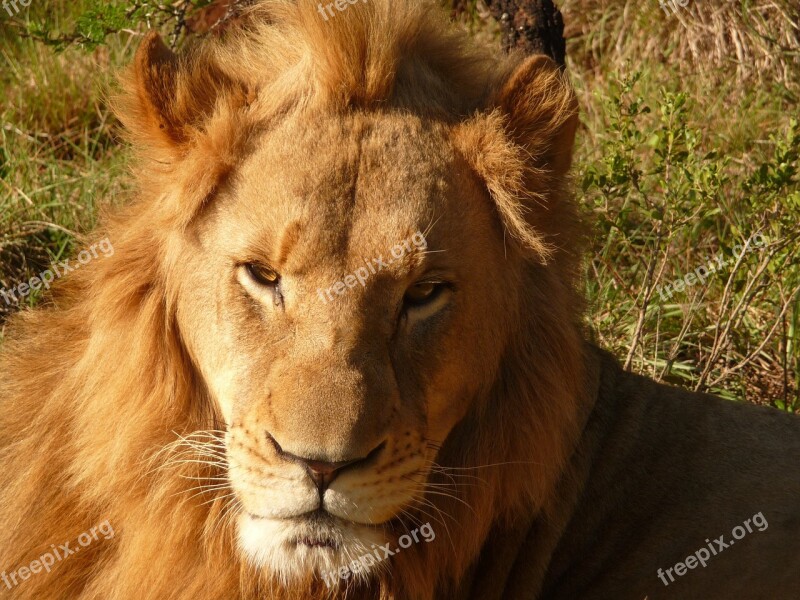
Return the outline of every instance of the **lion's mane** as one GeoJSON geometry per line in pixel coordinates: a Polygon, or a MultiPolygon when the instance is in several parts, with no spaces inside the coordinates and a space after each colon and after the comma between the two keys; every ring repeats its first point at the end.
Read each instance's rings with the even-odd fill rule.
{"type": "MultiPolygon", "coordinates": [[[[175,316],[177,284],[171,277],[174,254],[168,233],[184,227],[273,120],[300,102],[317,111],[401,109],[472,128],[461,137],[461,151],[488,185],[510,237],[531,249],[530,269],[518,279],[527,290],[526,309],[497,378],[442,447],[437,462],[475,477],[461,488],[460,501],[431,495],[438,514],[431,515],[442,539],[393,558],[392,575],[384,575],[364,597],[442,598],[467,572],[495,527],[526,527],[537,510],[555,510],[547,503],[582,426],[583,349],[579,327],[581,303],[575,288],[579,251],[578,219],[561,182],[546,177],[528,164],[529,157],[548,148],[519,148],[504,134],[498,113],[480,115],[497,83],[520,61],[472,49],[470,37],[451,30],[437,9],[417,1],[372,1],[353,5],[337,18],[323,21],[312,3],[266,2],[249,11],[246,27],[221,41],[207,40],[175,60],[167,54],[156,65],[136,65],[122,76],[122,90],[115,104],[138,155],[137,193],[124,207],[105,214],[99,236],[108,236],[115,248],[112,257],[95,260],[67,278],[44,306],[18,314],[10,323],[0,362],[0,569],[14,569],[108,518],[116,536],[93,544],[55,566],[52,573],[35,575],[8,593],[19,599],[218,599],[267,597],[304,599],[328,596],[318,581],[290,589],[239,561],[224,494],[195,496],[196,478],[220,476],[170,455],[177,436],[221,426],[217,413],[184,347],[175,316]],[[158,78],[178,71],[177,99],[170,122],[161,122],[142,98],[143,85],[158,96],[158,78]]],[[[529,122],[542,130],[559,128],[571,107],[556,97],[541,103],[529,122]]]]}

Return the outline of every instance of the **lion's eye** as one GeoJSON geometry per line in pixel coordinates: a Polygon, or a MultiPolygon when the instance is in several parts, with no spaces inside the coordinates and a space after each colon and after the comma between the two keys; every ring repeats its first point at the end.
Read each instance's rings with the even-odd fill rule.
{"type": "Polygon", "coordinates": [[[280,275],[272,269],[256,263],[250,263],[246,265],[246,269],[251,278],[257,283],[264,286],[274,286],[280,281],[280,275]]]}
{"type": "Polygon", "coordinates": [[[271,303],[278,307],[283,307],[284,301],[282,279],[279,273],[268,267],[258,263],[245,263],[238,266],[237,273],[238,281],[251,296],[265,303],[271,303]]]}
{"type": "Polygon", "coordinates": [[[404,302],[407,308],[421,307],[431,303],[441,296],[446,289],[446,284],[434,281],[422,281],[411,286],[406,292],[404,298],[404,302]]]}

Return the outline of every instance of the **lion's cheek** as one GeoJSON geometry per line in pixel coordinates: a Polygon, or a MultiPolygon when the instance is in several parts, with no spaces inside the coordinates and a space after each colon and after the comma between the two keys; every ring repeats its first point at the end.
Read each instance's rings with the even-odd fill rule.
{"type": "Polygon", "coordinates": [[[199,372],[201,378],[211,397],[209,400],[214,404],[213,408],[223,417],[225,423],[233,423],[236,400],[246,397],[240,383],[248,381],[246,360],[236,360],[237,336],[231,325],[218,322],[208,317],[204,307],[211,301],[201,295],[194,296],[187,293],[180,298],[177,314],[179,326],[184,335],[184,343],[192,363],[199,372]]]}
{"type": "Polygon", "coordinates": [[[233,422],[234,416],[234,400],[237,396],[237,382],[241,377],[236,369],[230,367],[212,372],[206,376],[206,382],[211,392],[216,407],[222,415],[224,422],[229,423],[233,422]]]}

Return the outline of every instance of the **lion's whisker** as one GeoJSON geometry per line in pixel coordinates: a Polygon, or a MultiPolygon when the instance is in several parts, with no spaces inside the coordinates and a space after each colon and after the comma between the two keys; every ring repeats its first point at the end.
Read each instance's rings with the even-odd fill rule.
{"type": "Polygon", "coordinates": [[[216,497],[199,505],[201,506],[205,506],[212,503],[225,500],[229,498],[236,497],[236,493],[231,493],[224,495],[216,497]]]}
{"type": "Polygon", "coordinates": [[[442,519],[438,519],[425,511],[419,506],[415,507],[425,515],[441,524],[445,529],[449,542],[453,550],[455,551],[455,547],[449,527],[445,521],[445,517],[449,518],[453,521],[457,523],[455,519],[445,511],[436,506],[433,502],[423,497],[416,498],[417,503],[423,506],[432,508],[442,519]]]}

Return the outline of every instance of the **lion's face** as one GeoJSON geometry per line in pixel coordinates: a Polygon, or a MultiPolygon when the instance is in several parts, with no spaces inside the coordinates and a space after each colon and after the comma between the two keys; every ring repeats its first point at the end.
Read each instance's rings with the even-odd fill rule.
{"type": "Polygon", "coordinates": [[[439,446],[496,374],[515,300],[507,294],[510,269],[497,268],[515,259],[505,257],[503,233],[484,188],[452,146],[450,129],[407,116],[353,114],[312,123],[297,115],[266,134],[183,238],[180,261],[184,272],[178,298],[178,321],[191,355],[227,426],[226,451],[230,483],[242,509],[238,527],[240,547],[254,563],[291,578],[344,565],[394,538],[387,525],[420,501],[439,446]]]}

